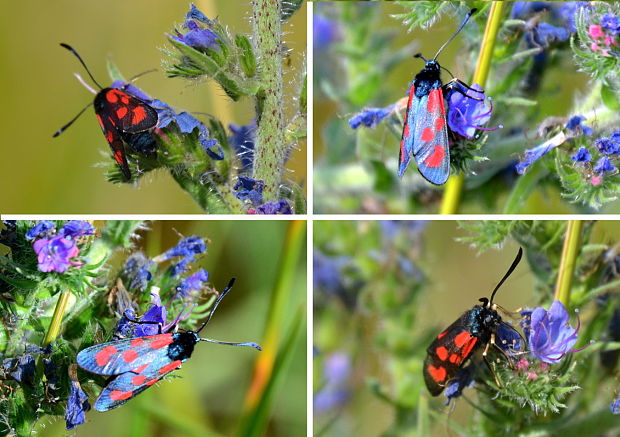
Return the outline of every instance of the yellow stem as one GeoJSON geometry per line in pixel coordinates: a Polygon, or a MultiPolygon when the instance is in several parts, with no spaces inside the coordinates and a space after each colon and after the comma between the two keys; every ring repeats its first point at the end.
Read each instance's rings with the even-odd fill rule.
{"type": "Polygon", "coordinates": [[[55,340],[59,334],[63,316],[69,300],[71,294],[70,291],[64,291],[59,297],[53,314],[51,322],[45,337],[42,344],[43,347],[47,346],[55,340]]]}
{"type": "MultiPolygon", "coordinates": [[[[495,43],[501,22],[502,15],[505,7],[505,3],[501,1],[493,1],[491,7],[477,62],[476,68],[473,76],[472,83],[477,83],[484,89],[488,75],[495,43]]],[[[456,175],[452,175],[447,182],[440,210],[440,214],[454,214],[457,212],[464,183],[464,175],[461,173],[456,175]]]]}
{"type": "Polygon", "coordinates": [[[578,254],[580,246],[580,242],[582,223],[580,220],[571,220],[568,223],[557,280],[554,299],[560,301],[567,308],[570,300],[570,293],[578,254]]]}

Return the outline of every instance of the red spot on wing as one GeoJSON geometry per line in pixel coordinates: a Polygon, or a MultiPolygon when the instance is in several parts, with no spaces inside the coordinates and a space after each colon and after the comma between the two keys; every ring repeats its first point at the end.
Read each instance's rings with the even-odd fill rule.
{"type": "Polygon", "coordinates": [[[132,378],[132,384],[136,386],[139,386],[143,384],[146,380],[146,376],[142,375],[138,375],[132,378]]]}
{"type": "Polygon", "coordinates": [[[400,149],[400,154],[401,162],[405,162],[406,159],[404,147],[404,140],[401,140],[400,149]]]}
{"type": "Polygon", "coordinates": [[[113,401],[125,400],[131,398],[133,394],[133,391],[122,392],[122,391],[115,390],[115,391],[110,392],[110,399],[113,401]]]}
{"type": "Polygon", "coordinates": [[[96,115],[98,122],[103,129],[104,127],[103,122],[101,116],[98,114],[96,114],[96,115]]]}
{"type": "Polygon", "coordinates": [[[147,382],[146,381],[146,385],[150,386],[158,382],[159,379],[153,379],[147,382]]]}
{"type": "Polygon", "coordinates": [[[448,332],[446,331],[441,333],[436,337],[439,339],[440,339],[446,335],[447,335],[448,332]]]}
{"type": "Polygon", "coordinates": [[[449,360],[452,363],[458,364],[458,362],[460,362],[459,356],[456,354],[451,354],[449,360]]]}
{"type": "Polygon", "coordinates": [[[446,123],[444,117],[438,117],[435,121],[435,130],[437,131],[441,131],[444,127],[446,123]]]}
{"type": "Polygon", "coordinates": [[[116,110],[116,114],[119,119],[121,119],[126,115],[128,111],[126,107],[122,106],[116,110]]]}
{"type": "Polygon", "coordinates": [[[123,94],[121,98],[121,102],[124,104],[129,104],[129,100],[128,96],[123,94]]]}
{"type": "Polygon", "coordinates": [[[133,347],[137,347],[141,346],[144,342],[145,341],[141,338],[139,337],[134,339],[130,342],[130,346],[133,347]]]}
{"type": "Polygon", "coordinates": [[[439,346],[441,347],[437,347],[435,351],[437,356],[443,361],[445,361],[448,356],[448,352],[446,348],[443,346],[439,346]]]}
{"type": "Polygon", "coordinates": [[[410,129],[409,124],[406,124],[404,128],[403,136],[404,138],[408,138],[410,133],[410,129]]]}
{"type": "Polygon", "coordinates": [[[408,107],[409,108],[410,108],[412,101],[415,95],[415,86],[412,85],[409,92],[408,107]]]}
{"type": "Polygon", "coordinates": [[[440,108],[441,106],[442,94],[440,90],[441,89],[433,89],[429,94],[427,104],[427,108],[428,112],[433,113],[437,112],[440,108]]]}
{"type": "Polygon", "coordinates": [[[118,91],[116,90],[109,90],[106,94],[106,100],[111,103],[116,103],[118,100],[118,91]]]}
{"type": "Polygon", "coordinates": [[[427,127],[425,128],[424,128],[421,136],[420,139],[425,142],[429,142],[433,140],[435,136],[435,135],[432,129],[427,127]]]}
{"type": "Polygon", "coordinates": [[[173,341],[172,334],[161,334],[163,335],[158,335],[156,339],[151,342],[150,347],[153,349],[158,349],[168,345],[172,343],[173,341]]]}
{"type": "Polygon", "coordinates": [[[460,353],[461,357],[461,359],[465,359],[470,353],[473,348],[477,342],[478,339],[476,337],[472,337],[466,344],[463,349],[460,353]]]}
{"type": "Polygon", "coordinates": [[[441,166],[443,159],[445,155],[445,150],[444,146],[438,145],[434,147],[434,152],[429,156],[428,156],[424,162],[425,165],[433,168],[441,166]]]}
{"type": "Polygon", "coordinates": [[[111,345],[104,348],[95,355],[95,359],[97,363],[98,366],[104,366],[108,363],[111,356],[117,352],[117,348],[111,345]]]}
{"type": "Polygon", "coordinates": [[[435,381],[439,383],[444,381],[447,375],[447,372],[445,368],[441,366],[436,368],[432,365],[427,366],[427,370],[430,375],[435,381]]]}
{"type": "Polygon", "coordinates": [[[163,374],[171,371],[179,367],[182,363],[182,361],[180,360],[176,360],[162,367],[159,371],[160,374],[163,374]]]}
{"type": "Polygon", "coordinates": [[[473,338],[468,331],[464,331],[460,333],[454,338],[454,342],[457,347],[460,348],[464,346],[467,343],[473,338]]]}
{"type": "Polygon", "coordinates": [[[146,119],[146,112],[143,106],[136,106],[136,107],[132,109],[133,116],[132,120],[132,124],[137,124],[146,119]]]}
{"type": "Polygon", "coordinates": [[[138,353],[135,350],[131,349],[127,349],[123,354],[123,358],[126,363],[128,363],[134,360],[138,357],[138,353]]]}
{"type": "Polygon", "coordinates": [[[119,150],[114,153],[114,158],[118,164],[119,163],[122,167],[124,165],[123,154],[124,153],[120,150],[119,150]]]}
{"type": "Polygon", "coordinates": [[[132,372],[138,373],[142,373],[149,365],[149,363],[147,363],[137,368],[132,370],[132,372]]]}
{"type": "Polygon", "coordinates": [[[112,131],[107,131],[106,134],[106,140],[109,142],[107,143],[112,143],[114,140],[114,135],[112,131]]]}

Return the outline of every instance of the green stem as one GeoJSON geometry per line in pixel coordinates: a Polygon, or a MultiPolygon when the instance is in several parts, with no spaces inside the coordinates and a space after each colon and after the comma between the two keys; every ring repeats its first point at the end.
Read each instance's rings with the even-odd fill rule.
{"type": "MultiPolygon", "coordinates": [[[[503,13],[505,7],[505,3],[501,1],[494,1],[492,4],[483,38],[475,71],[473,76],[472,83],[477,83],[484,89],[490,68],[493,52],[503,13]]],[[[461,173],[456,175],[452,175],[447,182],[440,210],[440,214],[455,214],[459,206],[462,190],[464,183],[464,175],[461,173]]]]}
{"type": "Polygon", "coordinates": [[[51,322],[45,337],[41,346],[45,347],[54,341],[57,337],[60,331],[60,327],[62,323],[63,316],[71,294],[69,290],[62,292],[58,299],[53,315],[51,322]]]}
{"type": "Polygon", "coordinates": [[[259,70],[259,78],[261,89],[256,98],[258,125],[256,136],[253,174],[254,178],[264,181],[265,185],[263,193],[265,201],[275,201],[278,197],[285,155],[283,111],[283,93],[281,39],[281,0],[252,0],[253,16],[254,47],[260,63],[259,70]]]}
{"type": "Polygon", "coordinates": [[[222,195],[217,191],[213,189],[207,184],[201,184],[186,175],[171,173],[177,182],[198,204],[206,213],[217,213],[222,214],[231,213],[241,213],[240,201],[232,201],[231,197],[232,193],[222,195]]]}
{"type": "Polygon", "coordinates": [[[570,300],[570,294],[579,248],[582,224],[581,220],[571,220],[568,223],[558,275],[555,292],[554,300],[559,300],[567,308],[570,300]]]}

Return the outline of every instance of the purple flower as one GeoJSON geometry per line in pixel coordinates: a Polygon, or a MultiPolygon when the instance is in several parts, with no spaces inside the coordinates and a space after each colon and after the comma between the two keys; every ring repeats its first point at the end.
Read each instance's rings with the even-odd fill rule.
{"type": "Polygon", "coordinates": [[[369,127],[374,127],[381,121],[390,115],[394,110],[397,104],[393,104],[389,106],[384,108],[369,108],[357,114],[349,119],[349,124],[352,129],[356,129],[362,125],[369,127]]]}
{"type": "Polygon", "coordinates": [[[454,378],[451,378],[446,386],[446,390],[444,392],[446,399],[445,405],[449,405],[452,399],[462,396],[462,391],[466,388],[473,386],[474,382],[473,378],[472,365],[469,365],[459,370],[457,374],[454,378]]]}
{"type": "MultiPolygon", "coordinates": [[[[552,43],[558,41],[558,42],[565,41],[569,38],[570,32],[566,28],[554,26],[548,23],[540,22],[535,28],[531,37],[537,45],[547,47],[552,43]]],[[[528,37],[530,37],[531,33],[527,33],[528,37]]]]}
{"type": "Polygon", "coordinates": [[[617,16],[609,13],[604,15],[601,19],[601,24],[603,28],[609,31],[613,34],[620,34],[620,18],[617,16]]]}
{"type": "Polygon", "coordinates": [[[617,168],[611,164],[611,162],[608,157],[601,157],[597,162],[595,166],[593,167],[593,171],[598,174],[601,175],[604,173],[611,172],[616,172],[617,168]]]}
{"type": "Polygon", "coordinates": [[[540,145],[525,151],[525,155],[521,161],[515,165],[515,169],[518,174],[523,174],[527,169],[530,166],[539,159],[541,158],[551,150],[555,148],[558,144],[551,141],[546,141],[540,145]]]}
{"type": "Polygon", "coordinates": [[[253,205],[259,205],[263,203],[263,196],[264,182],[260,180],[256,180],[248,177],[243,176],[239,176],[238,180],[234,186],[233,189],[237,198],[241,200],[250,199],[253,205]]]}
{"type": "Polygon", "coordinates": [[[620,414],[620,397],[617,397],[610,405],[610,409],[613,415],[614,414],[620,414]]]}
{"type": "Polygon", "coordinates": [[[315,50],[320,51],[327,50],[333,42],[340,38],[340,30],[337,24],[333,21],[319,14],[314,14],[313,19],[313,46],[315,50]]]}
{"type": "Polygon", "coordinates": [[[248,210],[248,214],[267,215],[274,215],[293,214],[291,207],[286,200],[279,200],[274,202],[267,202],[259,206],[255,209],[248,210]]]}
{"type": "MultiPolygon", "coordinates": [[[[183,33],[176,31],[176,36],[171,35],[172,39],[198,50],[205,49],[218,50],[220,37],[210,29],[201,27],[194,19],[187,19],[183,26],[183,27],[189,30],[183,33]]],[[[206,24],[211,25],[210,21],[206,24]]]]}
{"type": "Polygon", "coordinates": [[[58,235],[64,236],[69,239],[75,239],[82,236],[86,235],[90,235],[94,234],[94,227],[89,223],[85,221],[77,220],[73,220],[68,222],[59,230],[58,235]]]}
{"type": "Polygon", "coordinates": [[[336,352],[326,358],[323,367],[323,374],[325,379],[325,383],[321,390],[314,394],[314,410],[319,413],[324,413],[329,411],[346,403],[350,397],[350,391],[347,386],[351,371],[351,364],[349,356],[341,352],[336,352]]]}
{"type": "Polygon", "coordinates": [[[208,272],[202,269],[184,279],[177,289],[179,293],[183,296],[187,295],[193,291],[200,291],[208,280],[208,272]]]}
{"type": "Polygon", "coordinates": [[[575,133],[582,133],[587,136],[592,135],[592,128],[584,125],[581,123],[587,119],[580,115],[575,115],[569,119],[565,126],[568,129],[575,133]]]}
{"type": "Polygon", "coordinates": [[[134,96],[148,103],[152,103],[153,99],[143,91],[132,83],[127,82],[118,80],[112,83],[111,88],[121,89],[134,96]]]}
{"type": "Polygon", "coordinates": [[[576,162],[590,162],[591,160],[591,155],[589,151],[584,147],[580,147],[578,151],[571,157],[572,160],[576,162]]]}
{"type": "Polygon", "coordinates": [[[44,237],[50,235],[55,229],[55,225],[53,222],[46,220],[39,222],[27,232],[25,236],[26,240],[32,240],[38,238],[44,237]]]}
{"type": "Polygon", "coordinates": [[[238,125],[230,123],[228,127],[232,135],[228,137],[229,143],[241,161],[242,171],[247,171],[251,170],[253,165],[255,141],[257,126],[255,120],[253,122],[247,125],[238,125]]]}
{"type": "Polygon", "coordinates": [[[137,316],[133,308],[126,308],[122,315],[120,319],[117,323],[114,329],[113,339],[119,339],[131,337],[135,337],[134,330],[137,325],[134,322],[137,316]]]}
{"type": "Polygon", "coordinates": [[[62,236],[58,235],[47,239],[41,239],[34,242],[33,248],[38,257],[38,271],[45,272],[55,271],[63,274],[71,265],[79,265],[80,263],[69,260],[78,255],[79,251],[74,241],[66,239],[62,236]]]}
{"type": "Polygon", "coordinates": [[[402,235],[403,233],[409,236],[414,236],[419,234],[426,229],[428,222],[424,220],[408,220],[404,221],[400,220],[381,220],[379,223],[383,236],[389,240],[393,240],[398,235],[402,235]]]}
{"type": "Polygon", "coordinates": [[[149,268],[155,264],[155,263],[150,260],[141,252],[135,252],[127,258],[122,270],[121,274],[129,288],[135,290],[145,291],[149,281],[152,279],[152,273],[149,268]]]}
{"type": "Polygon", "coordinates": [[[555,300],[548,311],[540,307],[533,309],[529,315],[525,311],[524,332],[528,340],[530,350],[532,354],[542,361],[551,364],[559,362],[564,355],[578,351],[571,349],[577,340],[577,333],[579,329],[579,323],[577,329],[572,328],[569,324],[569,314],[562,303],[555,300]]]}
{"type": "Polygon", "coordinates": [[[166,325],[167,313],[166,307],[162,305],[160,297],[157,293],[151,293],[151,306],[138,321],[142,322],[136,326],[134,330],[134,336],[136,337],[156,335],[167,331],[163,327],[166,325]],[[160,325],[162,327],[161,333],[159,329],[160,325]],[[147,322],[149,323],[142,323],[147,322]]]}
{"type": "Polygon", "coordinates": [[[487,129],[482,126],[490,120],[492,109],[492,104],[487,107],[485,103],[485,95],[480,85],[473,83],[470,89],[466,90],[461,86],[462,91],[466,92],[466,96],[460,92],[453,90],[448,94],[448,124],[451,130],[461,136],[473,140],[476,130],[484,130],[488,131],[496,129],[487,129]]]}
{"type": "Polygon", "coordinates": [[[65,413],[66,427],[67,430],[71,430],[76,426],[85,423],[85,412],[90,410],[91,406],[88,402],[88,397],[81,388],[79,381],[71,379],[71,383],[70,392],[65,413]]]}
{"type": "Polygon", "coordinates": [[[603,154],[607,155],[616,154],[620,154],[620,143],[612,138],[600,138],[595,141],[595,145],[599,150],[603,154]]]}
{"type": "Polygon", "coordinates": [[[167,260],[174,257],[193,257],[196,255],[204,253],[207,248],[205,241],[201,238],[197,236],[190,236],[179,241],[176,246],[168,250],[163,254],[158,257],[158,260],[167,260]]]}
{"type": "Polygon", "coordinates": [[[18,358],[7,358],[2,363],[1,374],[5,374],[21,384],[32,386],[34,382],[35,372],[35,358],[30,354],[27,353],[18,358]]]}

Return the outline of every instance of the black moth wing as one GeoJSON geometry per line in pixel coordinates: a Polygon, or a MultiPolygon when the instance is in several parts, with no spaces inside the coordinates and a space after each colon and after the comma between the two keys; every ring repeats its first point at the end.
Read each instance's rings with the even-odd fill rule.
{"type": "Polygon", "coordinates": [[[440,395],[449,380],[456,376],[459,370],[476,349],[481,345],[480,339],[471,333],[467,320],[470,311],[468,311],[438,335],[428,348],[423,370],[424,379],[429,392],[434,396],[440,395]]]}
{"type": "Polygon", "coordinates": [[[122,90],[114,88],[105,88],[96,95],[94,102],[94,106],[96,113],[102,117],[107,116],[118,129],[123,132],[132,133],[142,132],[155,127],[158,121],[158,114],[150,105],[138,98],[122,90]]]}
{"type": "MultiPolygon", "coordinates": [[[[173,370],[163,373],[158,372],[161,368],[158,362],[149,365],[140,372],[132,371],[123,373],[117,376],[106,385],[100,394],[95,404],[95,410],[104,412],[122,405],[159,381],[164,376],[173,370]]],[[[171,360],[166,360],[168,364],[171,360]]]]}

